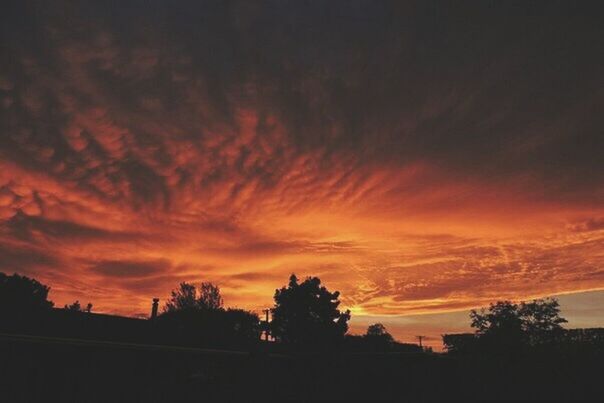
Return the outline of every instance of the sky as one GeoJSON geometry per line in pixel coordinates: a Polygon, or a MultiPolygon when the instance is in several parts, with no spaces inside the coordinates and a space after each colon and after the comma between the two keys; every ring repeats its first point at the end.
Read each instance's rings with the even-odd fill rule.
{"type": "Polygon", "coordinates": [[[498,300],[560,295],[563,309],[581,326],[604,326],[604,114],[604,28],[588,2],[525,1],[414,2],[358,1],[40,1],[5,2],[0,29],[0,271],[29,275],[51,286],[50,298],[59,306],[76,300],[93,302],[95,311],[137,316],[148,315],[152,297],[166,298],[180,282],[210,281],[220,285],[226,304],[260,312],[290,276],[319,276],[327,288],[341,291],[342,307],[352,311],[352,329],[361,333],[367,324],[380,320],[397,337],[409,340],[415,328],[433,335],[467,328],[467,310],[498,300]]]}

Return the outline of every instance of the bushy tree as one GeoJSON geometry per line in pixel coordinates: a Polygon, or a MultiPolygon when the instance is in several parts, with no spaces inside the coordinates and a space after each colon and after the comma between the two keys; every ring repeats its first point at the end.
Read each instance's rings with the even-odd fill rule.
{"type": "Polygon", "coordinates": [[[393,343],[394,343],[394,339],[391,334],[389,334],[384,325],[380,323],[376,323],[369,326],[364,337],[365,341],[369,344],[369,347],[373,350],[385,351],[389,350],[393,343]]]}
{"type": "Polygon", "coordinates": [[[368,326],[365,337],[379,337],[388,336],[392,337],[390,335],[387,331],[384,325],[380,323],[376,323],[369,326],[368,326]]]}
{"type": "Polygon", "coordinates": [[[171,291],[171,296],[164,307],[164,311],[167,312],[179,311],[183,310],[194,309],[198,307],[197,300],[197,291],[195,286],[186,282],[181,282],[178,289],[171,291]]]}
{"type": "Polygon", "coordinates": [[[198,303],[201,308],[206,309],[215,310],[223,308],[223,300],[221,296],[219,287],[209,282],[203,282],[200,287],[199,294],[198,303]]]}
{"type": "Polygon", "coordinates": [[[14,313],[43,311],[53,307],[53,302],[48,300],[48,293],[50,288],[33,279],[15,274],[9,276],[0,272],[0,310],[6,310],[14,313]]]}
{"type": "Polygon", "coordinates": [[[200,346],[208,346],[226,348],[245,348],[258,341],[260,334],[260,322],[258,316],[254,313],[238,309],[224,309],[219,287],[209,282],[202,283],[199,290],[193,285],[183,282],[178,289],[171,291],[171,297],[164,306],[164,311],[157,319],[156,324],[159,330],[169,342],[200,346]]]}
{"type": "Polygon", "coordinates": [[[475,328],[478,339],[490,348],[509,349],[516,349],[523,345],[528,345],[532,346],[552,341],[562,329],[561,324],[567,321],[560,316],[559,304],[556,299],[546,298],[518,304],[507,301],[501,301],[490,305],[488,309],[472,310],[470,314],[471,326],[475,328]]]}
{"type": "Polygon", "coordinates": [[[310,277],[299,284],[296,276],[292,274],[287,287],[276,290],[274,297],[275,303],[272,313],[271,331],[273,336],[285,343],[310,346],[324,346],[341,341],[348,328],[347,322],[350,318],[350,311],[342,312],[338,309],[340,303],[338,290],[332,293],[322,286],[319,277],[310,277]]]}
{"type": "Polygon", "coordinates": [[[522,320],[519,314],[519,309],[518,305],[509,301],[498,301],[497,303],[491,304],[488,309],[483,308],[479,310],[471,310],[470,314],[471,322],[471,326],[477,329],[477,334],[482,335],[511,337],[522,333],[522,320]]]}
{"type": "Polygon", "coordinates": [[[518,312],[522,320],[522,326],[530,344],[540,344],[553,341],[560,334],[563,329],[561,325],[568,321],[560,316],[560,310],[558,301],[553,298],[546,298],[544,299],[536,299],[529,302],[522,302],[519,307],[518,312]]]}
{"type": "Polygon", "coordinates": [[[223,300],[221,296],[219,287],[209,282],[205,282],[201,283],[199,292],[195,286],[186,282],[181,282],[178,289],[171,291],[171,296],[164,307],[164,312],[169,312],[185,310],[219,310],[223,308],[223,300]]]}

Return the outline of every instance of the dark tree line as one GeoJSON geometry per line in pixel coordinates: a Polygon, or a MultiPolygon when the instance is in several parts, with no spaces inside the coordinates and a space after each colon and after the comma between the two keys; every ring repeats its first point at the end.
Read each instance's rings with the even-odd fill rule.
{"type": "MultiPolygon", "coordinates": [[[[180,344],[217,346],[225,348],[243,348],[259,341],[261,332],[269,332],[275,341],[289,349],[314,349],[340,347],[345,346],[353,350],[374,351],[389,351],[397,344],[382,324],[371,325],[364,336],[346,336],[350,312],[340,310],[339,291],[332,292],[322,285],[319,278],[313,276],[301,281],[292,275],[287,286],[276,290],[274,296],[275,305],[272,309],[272,322],[266,323],[261,321],[257,314],[241,309],[225,308],[219,287],[209,282],[202,282],[199,286],[184,282],[172,291],[160,314],[152,320],[154,334],[157,342],[180,344]]],[[[54,305],[48,298],[49,288],[33,279],[15,274],[10,276],[0,273],[0,299],[3,309],[16,316],[28,317],[29,313],[49,312],[54,305]]],[[[63,306],[65,314],[91,313],[92,308],[91,302],[84,307],[78,301],[63,306]]]]}
{"type": "MultiPolygon", "coordinates": [[[[258,343],[262,332],[269,332],[275,341],[289,350],[310,350],[339,348],[351,351],[422,351],[415,345],[407,345],[396,342],[383,325],[378,323],[369,326],[365,335],[359,336],[347,335],[350,312],[340,310],[339,291],[330,292],[317,277],[309,277],[302,281],[292,274],[287,285],[275,291],[271,323],[262,322],[256,313],[237,308],[226,308],[218,286],[205,281],[198,286],[184,282],[172,291],[160,314],[150,322],[154,329],[152,333],[155,342],[228,348],[246,348],[258,343]]],[[[566,321],[560,314],[560,308],[556,299],[546,298],[517,303],[502,301],[492,304],[487,308],[470,311],[471,326],[476,330],[474,334],[447,334],[442,337],[445,348],[449,353],[499,353],[518,352],[561,345],[578,344],[601,347],[604,336],[598,329],[566,330],[562,326],[566,321]]],[[[1,327],[37,322],[51,312],[54,305],[48,298],[50,288],[33,279],[16,274],[8,275],[0,272],[0,314],[3,319],[1,327]]],[[[83,308],[78,300],[59,311],[80,317],[91,317],[92,303],[83,308]]]]}
{"type": "Polygon", "coordinates": [[[470,311],[471,326],[475,329],[474,333],[443,335],[443,343],[447,351],[451,353],[471,354],[475,353],[486,354],[497,354],[522,353],[532,351],[550,351],[554,349],[566,348],[571,344],[576,346],[580,344],[589,345],[593,348],[599,341],[601,349],[603,337],[602,329],[565,329],[561,326],[568,321],[560,315],[560,309],[558,301],[554,297],[516,303],[509,301],[501,301],[492,304],[487,308],[470,311]]]}

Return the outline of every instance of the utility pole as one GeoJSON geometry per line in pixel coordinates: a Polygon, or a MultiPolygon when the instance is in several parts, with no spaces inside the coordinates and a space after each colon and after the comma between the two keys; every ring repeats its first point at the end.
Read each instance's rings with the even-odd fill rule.
{"type": "Polygon", "coordinates": [[[263,309],[265,310],[261,311],[265,313],[265,331],[264,329],[265,337],[265,341],[268,341],[269,337],[269,317],[270,309],[263,309]]]}
{"type": "Polygon", "coordinates": [[[422,341],[422,340],[426,338],[426,336],[420,335],[416,336],[416,337],[419,341],[419,345],[423,350],[422,341]]]}

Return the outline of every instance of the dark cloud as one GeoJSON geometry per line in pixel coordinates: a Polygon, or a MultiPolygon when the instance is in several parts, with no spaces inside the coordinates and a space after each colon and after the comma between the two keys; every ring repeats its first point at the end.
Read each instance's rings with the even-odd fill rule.
{"type": "Polygon", "coordinates": [[[18,211],[13,217],[3,223],[0,227],[8,231],[9,234],[18,239],[35,242],[41,235],[47,239],[64,240],[76,240],[80,241],[93,240],[128,241],[135,241],[147,237],[141,233],[113,231],[91,226],[76,223],[72,221],[56,220],[49,219],[39,216],[30,216],[20,211],[18,211]]]}
{"type": "Polygon", "coordinates": [[[18,246],[8,244],[0,243],[0,270],[5,272],[34,273],[41,269],[52,269],[60,266],[60,260],[49,252],[30,247],[18,246]]]}
{"type": "Polygon", "coordinates": [[[172,266],[171,262],[165,259],[157,259],[159,260],[141,261],[103,261],[92,264],[90,268],[91,271],[99,275],[110,278],[144,278],[167,272],[172,266]]]}
{"type": "Polygon", "coordinates": [[[604,230],[604,217],[599,217],[597,218],[591,218],[582,222],[576,223],[571,226],[572,230],[579,232],[586,232],[604,230]]]}
{"type": "Polygon", "coordinates": [[[600,117],[595,108],[603,102],[600,73],[604,64],[600,49],[602,30],[588,4],[572,5],[565,2],[523,4],[472,2],[457,6],[428,2],[322,2],[310,3],[270,1],[250,4],[244,1],[168,4],[161,2],[136,2],[117,8],[106,4],[80,3],[58,13],[59,5],[35,2],[9,7],[3,43],[11,61],[2,74],[12,86],[3,86],[14,105],[3,109],[4,131],[13,132],[0,146],[8,157],[39,170],[64,165],[58,176],[74,178],[80,185],[117,198],[130,197],[132,203],[155,202],[168,207],[172,189],[165,183],[167,172],[179,167],[184,182],[189,168],[175,163],[175,157],[166,145],[173,140],[192,140],[194,148],[218,128],[223,128],[223,140],[215,150],[204,149],[213,168],[203,173],[199,184],[221,179],[233,179],[229,172],[239,166],[246,182],[256,177],[265,185],[275,184],[287,169],[288,161],[276,147],[267,160],[244,163],[271,129],[266,117],[272,115],[285,125],[289,145],[301,152],[321,149],[325,156],[353,152],[361,163],[389,160],[400,164],[423,159],[470,176],[485,176],[490,179],[530,175],[540,180],[548,198],[573,199],[578,191],[601,201],[602,194],[592,190],[602,179],[600,117]],[[236,108],[248,106],[258,111],[255,140],[231,149],[238,157],[228,163],[221,152],[231,141],[226,131],[239,131],[236,108]],[[74,140],[63,135],[71,113],[97,107],[95,116],[81,122],[84,149],[73,149],[74,140]],[[161,120],[175,122],[170,128],[162,128],[161,120]],[[99,187],[99,176],[113,189],[99,187]],[[99,139],[111,132],[111,141],[99,139]],[[82,172],[82,165],[94,166],[82,172]]]}

